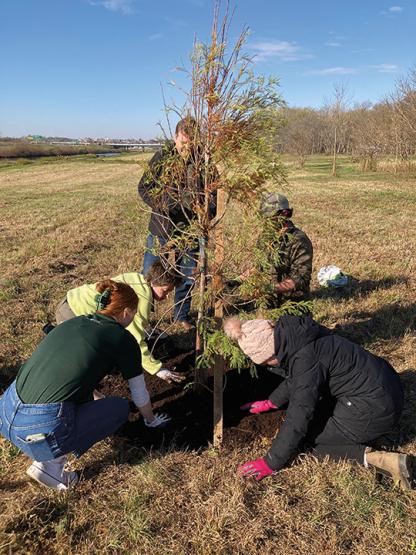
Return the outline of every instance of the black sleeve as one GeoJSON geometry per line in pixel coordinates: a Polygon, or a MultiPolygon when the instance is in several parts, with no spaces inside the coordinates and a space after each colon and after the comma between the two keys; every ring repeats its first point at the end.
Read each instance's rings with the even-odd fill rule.
{"type": "Polygon", "coordinates": [[[280,470],[289,460],[294,453],[307,432],[309,424],[313,416],[319,397],[320,388],[325,380],[324,372],[321,364],[314,356],[310,356],[310,351],[305,354],[294,363],[290,388],[289,406],[287,411],[286,418],[278,434],[273,441],[271,448],[265,457],[266,462],[274,470],[280,470]]]}
{"type": "MultiPolygon", "coordinates": [[[[214,191],[210,193],[209,204],[209,217],[210,219],[214,218],[217,214],[217,190],[214,190],[214,191]]],[[[218,171],[214,164],[212,164],[210,182],[211,183],[215,184],[220,178],[219,172],[218,171]]]]}
{"type": "Polygon", "coordinates": [[[217,191],[213,191],[215,192],[210,193],[209,206],[209,218],[212,219],[217,215],[217,191]]]}
{"type": "Polygon", "coordinates": [[[166,183],[161,179],[162,173],[173,161],[175,155],[172,151],[171,147],[168,145],[161,150],[156,152],[149,162],[147,170],[144,173],[138,184],[138,192],[143,201],[152,209],[152,211],[165,217],[171,217],[174,221],[183,211],[183,207],[179,201],[177,192],[173,184],[166,183]]]}
{"type": "Polygon", "coordinates": [[[288,380],[284,379],[282,383],[275,389],[269,397],[269,399],[275,406],[279,407],[283,405],[289,401],[290,394],[289,389],[288,380]]]}
{"type": "Polygon", "coordinates": [[[156,198],[154,193],[156,188],[158,187],[157,179],[160,174],[161,169],[162,157],[163,156],[162,151],[157,151],[150,160],[148,166],[140,180],[138,186],[138,191],[139,195],[146,204],[152,208],[156,208],[156,198]]]}

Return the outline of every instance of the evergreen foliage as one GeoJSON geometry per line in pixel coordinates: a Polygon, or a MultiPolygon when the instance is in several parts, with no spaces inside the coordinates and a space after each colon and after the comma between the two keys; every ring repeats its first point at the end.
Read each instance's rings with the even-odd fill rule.
{"type": "Polygon", "coordinates": [[[225,360],[229,368],[236,369],[240,371],[244,369],[249,369],[251,373],[255,373],[255,367],[252,362],[233,341],[220,330],[216,330],[212,328],[205,331],[205,348],[203,354],[198,357],[197,362],[198,366],[207,367],[212,367],[215,363],[215,357],[220,356],[225,360]]]}
{"type": "MultiPolygon", "coordinates": [[[[260,201],[267,190],[280,191],[287,187],[286,174],[276,149],[278,134],[283,122],[280,112],[284,104],[279,92],[277,77],[256,76],[253,71],[253,59],[244,52],[249,29],[244,29],[233,45],[229,39],[230,18],[227,5],[222,15],[220,2],[216,2],[210,40],[207,44],[196,40],[191,57],[191,70],[176,68],[190,79],[189,93],[183,87],[184,101],[182,105],[166,106],[166,113],[192,122],[187,151],[181,155],[167,142],[160,166],[156,165],[148,178],[155,184],[153,191],[156,206],[165,214],[168,205],[170,214],[175,214],[171,221],[173,232],[169,241],[158,253],[174,264],[173,252],[180,253],[199,242],[200,257],[196,278],[200,287],[193,290],[194,300],[198,306],[198,334],[197,347],[199,367],[214,365],[216,355],[222,356],[230,367],[240,369],[251,365],[241,351],[218,328],[220,322],[207,317],[214,303],[226,297],[225,281],[238,278],[242,270],[240,262],[249,250],[252,254],[253,272],[241,285],[239,293],[264,312],[275,297],[273,282],[276,267],[280,262],[279,233],[275,225],[259,214],[260,201]],[[227,230],[230,213],[238,205],[240,224],[254,233],[240,234],[235,230],[227,230]],[[212,206],[216,193],[221,190],[226,198],[224,210],[213,218],[212,206]],[[227,256],[216,256],[220,243],[227,256]],[[247,243],[247,234],[252,238],[252,244],[247,243]],[[225,241],[222,230],[225,225],[225,241]]],[[[310,305],[288,302],[271,312],[274,318],[286,313],[303,313],[310,305]]]]}

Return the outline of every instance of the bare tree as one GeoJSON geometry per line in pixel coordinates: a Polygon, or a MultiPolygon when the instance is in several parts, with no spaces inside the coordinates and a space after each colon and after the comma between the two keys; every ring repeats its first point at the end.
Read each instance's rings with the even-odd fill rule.
{"type": "Polygon", "coordinates": [[[326,108],[326,112],[331,123],[332,127],[332,168],[331,172],[334,177],[337,173],[337,157],[340,151],[340,147],[347,122],[347,106],[348,102],[347,86],[343,83],[337,83],[333,85],[333,90],[332,97],[326,108]]]}
{"type": "Polygon", "coordinates": [[[284,146],[285,151],[296,156],[300,167],[304,166],[307,156],[319,151],[319,141],[321,129],[320,129],[322,121],[318,113],[311,109],[290,108],[283,111],[283,116],[286,121],[286,127],[281,131],[279,139],[284,146]]]}
{"type": "Polygon", "coordinates": [[[380,104],[373,107],[370,103],[364,103],[354,107],[350,114],[352,130],[351,142],[353,155],[360,161],[362,171],[376,171],[378,159],[386,150],[389,141],[390,123],[390,112],[386,106],[380,104]]]}
{"type": "Polygon", "coordinates": [[[386,101],[392,113],[392,130],[394,139],[395,167],[396,172],[401,164],[410,156],[414,154],[416,150],[416,67],[409,71],[407,75],[402,77],[397,80],[394,90],[386,101]]]}
{"type": "Polygon", "coordinates": [[[395,90],[392,95],[392,99],[394,100],[394,109],[412,137],[416,137],[416,68],[414,68],[409,71],[407,75],[399,79],[396,84],[395,90]]]}

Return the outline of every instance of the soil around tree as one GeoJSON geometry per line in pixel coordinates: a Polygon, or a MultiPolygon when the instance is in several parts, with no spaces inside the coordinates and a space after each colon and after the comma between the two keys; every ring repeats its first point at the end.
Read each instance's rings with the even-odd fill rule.
{"type": "MultiPolygon", "coordinates": [[[[155,412],[165,412],[172,418],[171,422],[161,430],[146,427],[136,408],[131,407],[138,418],[125,424],[116,435],[126,438],[133,444],[144,448],[173,447],[177,449],[198,450],[208,447],[212,443],[213,433],[213,382],[212,371],[208,372],[207,385],[196,391],[193,384],[194,377],[195,355],[191,350],[172,357],[164,362],[163,366],[184,374],[187,379],[180,384],[170,384],[157,377],[146,373],[145,377],[147,386],[155,412]]],[[[258,377],[252,377],[248,370],[239,373],[235,370],[227,370],[224,376],[224,421],[223,448],[243,447],[261,437],[270,438],[274,437],[283,419],[284,411],[273,411],[261,414],[251,414],[247,411],[241,411],[240,406],[247,402],[266,399],[279,384],[282,379],[261,368],[258,377]]],[[[116,395],[130,398],[128,383],[118,375],[106,377],[99,390],[106,395],[116,395]]]]}

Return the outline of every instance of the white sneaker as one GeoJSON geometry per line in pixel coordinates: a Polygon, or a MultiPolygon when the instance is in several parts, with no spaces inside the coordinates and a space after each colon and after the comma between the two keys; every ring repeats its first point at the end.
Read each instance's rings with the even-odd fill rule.
{"type": "Polygon", "coordinates": [[[32,478],[38,482],[48,487],[58,490],[66,490],[75,486],[79,480],[78,473],[71,471],[66,471],[64,468],[68,458],[65,455],[58,458],[43,462],[34,461],[31,466],[27,469],[26,473],[32,478]]]}

